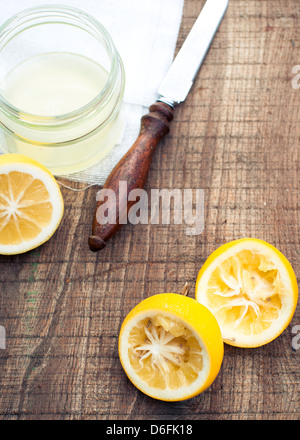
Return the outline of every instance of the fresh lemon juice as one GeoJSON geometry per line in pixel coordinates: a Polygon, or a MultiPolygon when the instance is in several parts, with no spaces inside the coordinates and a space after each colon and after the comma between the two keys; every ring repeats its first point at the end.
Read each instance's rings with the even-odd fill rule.
{"type": "Polygon", "coordinates": [[[85,168],[99,160],[119,139],[123,128],[123,119],[118,112],[113,119],[114,105],[117,97],[113,97],[111,92],[107,86],[109,74],[101,65],[84,56],[73,53],[57,52],[41,54],[28,59],[18,65],[8,73],[0,85],[1,95],[17,113],[20,117],[26,120],[25,125],[15,124],[13,119],[8,120],[5,114],[1,115],[3,127],[8,127],[17,136],[7,135],[4,129],[2,144],[6,145],[8,152],[21,153],[32,157],[45,165],[54,173],[66,174],[85,168]]]}
{"type": "Polygon", "coordinates": [[[85,57],[69,53],[45,53],[32,58],[20,64],[8,74],[1,88],[3,89],[2,96],[11,104],[23,112],[45,117],[57,117],[75,111],[91,102],[103,89],[108,79],[108,73],[99,65],[85,57]]]}

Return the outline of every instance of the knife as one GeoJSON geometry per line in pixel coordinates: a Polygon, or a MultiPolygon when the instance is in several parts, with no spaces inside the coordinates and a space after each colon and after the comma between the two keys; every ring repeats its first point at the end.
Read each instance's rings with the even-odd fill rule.
{"type": "Polygon", "coordinates": [[[174,107],[185,100],[193,84],[195,78],[227,9],[229,0],[207,0],[200,14],[167,73],[159,88],[157,101],[149,107],[149,113],[142,117],[140,132],[137,139],[130,149],[111,172],[102,189],[97,195],[97,200],[92,227],[92,233],[88,241],[90,249],[95,252],[105,247],[108,240],[113,237],[116,233],[126,222],[129,210],[137,201],[128,201],[128,195],[132,190],[143,188],[146,182],[153,154],[159,141],[169,133],[174,107]],[[111,207],[115,214],[113,222],[99,222],[99,210],[105,202],[105,207],[108,211],[110,207],[102,194],[107,194],[107,190],[112,190],[115,196],[112,201],[115,205],[111,207]],[[120,182],[126,182],[126,192],[121,190],[120,182]]]}

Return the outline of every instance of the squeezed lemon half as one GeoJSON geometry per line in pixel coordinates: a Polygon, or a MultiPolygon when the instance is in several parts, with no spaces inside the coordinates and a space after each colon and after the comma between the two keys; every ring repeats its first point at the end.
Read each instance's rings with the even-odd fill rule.
{"type": "Polygon", "coordinates": [[[196,284],[196,299],[211,310],[218,321],[225,342],[232,345],[242,347],[257,347],[269,343],[282,333],[291,321],[297,304],[298,294],[298,288],[295,274],[289,262],[281,252],[270,244],[258,239],[246,238],[225,244],[212,253],[199,272],[196,284]]]}
{"type": "Polygon", "coordinates": [[[0,254],[9,255],[24,253],[37,247],[49,239],[54,233],[60,224],[64,210],[64,204],[61,192],[55,179],[52,175],[44,166],[32,159],[22,155],[15,154],[0,155],[0,254]]]}
{"type": "Polygon", "coordinates": [[[177,401],[190,398],[200,393],[210,386],[218,374],[223,358],[223,343],[221,333],[216,320],[207,308],[201,305],[193,299],[177,294],[157,294],[144,300],[133,309],[126,317],[121,328],[119,338],[119,354],[121,363],[128,377],[135,386],[146,394],[154,398],[167,401],[177,401]]]}

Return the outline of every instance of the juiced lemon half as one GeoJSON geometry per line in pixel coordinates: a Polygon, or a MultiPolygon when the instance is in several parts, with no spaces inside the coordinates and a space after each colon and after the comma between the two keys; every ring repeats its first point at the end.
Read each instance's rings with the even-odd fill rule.
{"type": "Polygon", "coordinates": [[[223,343],[221,333],[217,321],[208,309],[191,298],[171,293],[154,295],[144,300],[135,307],[126,317],[121,328],[119,338],[119,354],[122,365],[128,377],[137,388],[146,394],[154,398],[166,401],[177,401],[190,398],[200,393],[210,386],[216,377],[220,369],[223,357],[223,343]]]}
{"type": "Polygon", "coordinates": [[[52,175],[44,166],[32,159],[22,155],[15,154],[0,155],[0,254],[9,255],[13,255],[23,253],[33,249],[45,242],[52,236],[58,227],[62,218],[64,210],[64,205],[62,196],[58,185],[55,179],[52,175]]]}
{"type": "Polygon", "coordinates": [[[296,277],[291,265],[284,255],[277,249],[271,245],[261,240],[250,238],[246,238],[225,244],[211,254],[199,272],[196,284],[196,299],[202,304],[209,308],[216,318],[220,326],[224,342],[238,347],[257,347],[268,343],[281,334],[291,321],[297,304],[298,294],[298,289],[296,277]]]}

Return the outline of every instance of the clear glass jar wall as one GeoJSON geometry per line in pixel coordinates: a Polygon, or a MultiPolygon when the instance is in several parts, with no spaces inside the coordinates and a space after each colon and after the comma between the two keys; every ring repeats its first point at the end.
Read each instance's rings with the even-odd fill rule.
{"type": "Polygon", "coordinates": [[[20,153],[30,156],[42,163],[55,174],[67,174],[84,169],[100,160],[120,138],[124,124],[122,109],[125,79],[123,64],[110,36],[100,23],[92,17],[81,11],[70,7],[46,6],[26,10],[15,16],[4,24],[0,29],[0,147],[3,152],[20,153]],[[87,102],[90,84],[86,84],[87,93],[83,87],[71,87],[73,81],[77,81],[80,71],[87,80],[97,79],[97,68],[101,79],[98,83],[94,81],[91,98],[87,102]],[[46,77],[52,78],[56,93],[60,93],[61,103],[51,103],[54,93],[49,89],[48,96],[42,88],[46,77]],[[68,86],[59,83],[62,66],[70,68],[70,80],[68,86]],[[41,89],[31,91],[32,83],[41,89]],[[76,102],[84,104],[77,109],[76,102]],[[30,68],[37,76],[33,78],[30,68]]]}

